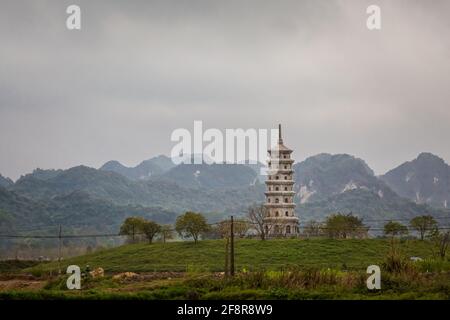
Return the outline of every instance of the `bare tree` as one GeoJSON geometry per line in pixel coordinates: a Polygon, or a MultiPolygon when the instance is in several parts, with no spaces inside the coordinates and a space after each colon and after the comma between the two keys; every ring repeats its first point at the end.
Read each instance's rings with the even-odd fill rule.
{"type": "Polygon", "coordinates": [[[247,216],[252,226],[251,227],[256,230],[257,233],[261,240],[265,240],[267,236],[267,232],[270,230],[266,230],[265,226],[264,219],[265,218],[267,213],[267,209],[261,204],[256,204],[249,207],[247,212],[247,216]]]}
{"type": "Polygon", "coordinates": [[[305,236],[310,237],[317,237],[321,235],[322,235],[322,223],[318,222],[315,220],[311,220],[307,222],[304,228],[304,232],[305,236]]]}
{"type": "Polygon", "coordinates": [[[438,232],[440,231],[436,229],[433,233],[431,237],[431,238],[435,244],[438,250],[438,254],[443,260],[446,256],[446,253],[450,243],[450,231],[442,232],[438,232]]]}
{"type": "Polygon", "coordinates": [[[166,240],[171,239],[173,239],[173,227],[170,225],[162,225],[161,228],[161,233],[160,231],[161,240],[164,242],[162,243],[166,243],[166,240]]]}

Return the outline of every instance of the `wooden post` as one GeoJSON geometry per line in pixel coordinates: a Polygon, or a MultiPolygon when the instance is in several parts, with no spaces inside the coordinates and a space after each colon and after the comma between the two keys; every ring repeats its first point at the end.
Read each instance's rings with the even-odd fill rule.
{"type": "Polygon", "coordinates": [[[59,229],[59,237],[58,235],[59,241],[59,249],[58,262],[59,274],[61,274],[62,273],[61,268],[61,258],[62,242],[62,227],[60,224],[59,229]]]}
{"type": "Polygon", "coordinates": [[[226,235],[225,244],[225,277],[228,277],[229,275],[229,243],[229,239],[226,235]]]}
{"type": "Polygon", "coordinates": [[[234,276],[235,272],[235,267],[234,262],[235,264],[234,257],[234,225],[233,216],[231,216],[230,235],[230,247],[231,245],[230,252],[230,275],[233,276],[234,276]]]}

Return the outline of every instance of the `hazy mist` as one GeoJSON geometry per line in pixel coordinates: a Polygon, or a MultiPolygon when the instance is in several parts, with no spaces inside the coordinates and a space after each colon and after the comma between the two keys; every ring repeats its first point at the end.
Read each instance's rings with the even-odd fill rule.
{"type": "Polygon", "coordinates": [[[450,161],[449,139],[450,135],[450,34],[450,1],[408,1],[404,0],[374,1],[261,1],[56,1],[1,1],[0,17],[0,173],[13,179],[36,168],[66,168],[80,164],[96,167],[111,159],[133,166],[141,161],[162,153],[169,154],[174,143],[170,141],[171,131],[181,127],[192,129],[194,120],[203,120],[205,128],[273,128],[281,121],[286,145],[295,150],[294,157],[298,162],[319,152],[348,153],[364,159],[379,174],[417,156],[422,151],[432,152],[450,161]],[[80,5],[82,12],[82,28],[79,32],[66,30],[66,7],[74,3],[80,5]],[[370,3],[381,6],[382,28],[379,32],[366,29],[366,8],[370,3]]]}

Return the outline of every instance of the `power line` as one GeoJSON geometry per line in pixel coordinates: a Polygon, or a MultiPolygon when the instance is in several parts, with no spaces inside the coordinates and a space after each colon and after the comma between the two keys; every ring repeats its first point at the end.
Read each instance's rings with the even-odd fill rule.
{"type": "MultiPolygon", "coordinates": [[[[15,238],[38,239],[70,239],[91,238],[114,237],[123,237],[128,235],[117,233],[80,234],[82,235],[73,234],[63,235],[61,232],[60,226],[58,235],[48,235],[16,234],[0,234],[0,238],[15,238]]],[[[40,226],[39,229],[29,229],[13,230],[17,232],[32,232],[47,231],[54,229],[56,233],[58,230],[58,226],[52,225],[54,226],[40,226]]],[[[366,220],[362,219],[363,222],[378,222],[401,221],[409,221],[412,219],[368,219],[366,220]]],[[[256,225],[259,223],[243,219],[239,219],[234,221],[237,223],[246,223],[252,225],[256,225]]],[[[384,231],[384,228],[380,227],[375,227],[365,226],[361,228],[373,231],[384,231]]],[[[223,221],[212,223],[207,223],[208,226],[217,226],[226,223],[231,223],[228,219],[223,221]]],[[[450,216],[433,216],[434,219],[441,220],[450,219],[450,216]]],[[[323,230],[334,230],[337,228],[328,228],[324,226],[319,226],[317,227],[323,230]]],[[[436,230],[449,230],[450,227],[437,227],[436,230]]],[[[318,223],[325,223],[327,220],[309,220],[318,223]]],[[[307,226],[303,221],[299,224],[304,228],[307,226]]],[[[175,232],[176,228],[172,228],[166,231],[175,232]]],[[[137,232],[133,235],[146,235],[143,233],[137,232]]],[[[74,227],[72,225],[68,227],[74,227]]]]}
{"type": "MultiPolygon", "coordinates": [[[[4,238],[35,239],[67,239],[88,238],[111,237],[125,237],[130,235],[111,233],[109,234],[97,234],[75,235],[60,235],[62,236],[56,235],[24,235],[4,234],[0,234],[0,238],[4,238]]],[[[384,231],[384,228],[362,227],[358,229],[362,231],[368,230],[373,231],[384,231]]],[[[436,227],[429,230],[450,230],[450,227],[436,227]]],[[[324,230],[337,230],[340,228],[318,227],[319,229],[324,230]]],[[[144,233],[135,233],[135,235],[144,235],[144,233]]],[[[176,231],[172,229],[168,231],[176,231]]]]}

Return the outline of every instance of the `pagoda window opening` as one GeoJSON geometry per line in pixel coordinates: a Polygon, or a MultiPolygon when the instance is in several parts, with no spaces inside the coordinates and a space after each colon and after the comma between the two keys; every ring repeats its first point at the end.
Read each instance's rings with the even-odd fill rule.
{"type": "Polygon", "coordinates": [[[275,203],[279,203],[279,199],[277,198],[275,198],[275,203]]]}
{"type": "Polygon", "coordinates": [[[279,187],[275,187],[275,190],[278,191],[279,191],[279,187]]]}
{"type": "Polygon", "coordinates": [[[290,234],[291,232],[291,228],[288,224],[288,226],[286,226],[286,234],[290,234]]]}
{"type": "Polygon", "coordinates": [[[285,216],[289,216],[289,214],[287,210],[285,213],[285,216]]]}
{"type": "Polygon", "coordinates": [[[285,198],[284,201],[285,203],[289,203],[289,199],[287,198],[285,198]]]}
{"type": "Polygon", "coordinates": [[[275,213],[276,218],[277,217],[279,217],[279,212],[277,210],[275,213]]]}
{"type": "Polygon", "coordinates": [[[288,187],[284,187],[284,190],[287,191],[288,191],[288,187]]]}

